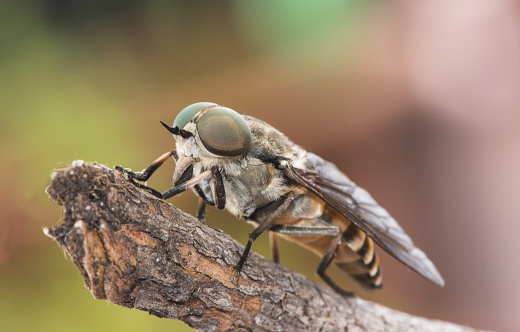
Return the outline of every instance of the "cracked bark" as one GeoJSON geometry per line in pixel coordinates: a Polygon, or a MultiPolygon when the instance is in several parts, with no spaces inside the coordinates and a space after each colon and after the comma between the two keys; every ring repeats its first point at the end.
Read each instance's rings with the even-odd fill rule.
{"type": "Polygon", "coordinates": [[[47,192],[54,201],[63,206],[65,211],[62,224],[44,230],[45,234],[57,241],[81,272],[86,286],[96,299],[106,299],[121,306],[143,310],[162,318],[178,319],[201,331],[339,331],[477,331],[473,329],[444,322],[416,317],[356,298],[345,298],[325,286],[312,281],[256,254],[251,254],[239,278],[230,271],[239,258],[244,247],[227,235],[208,226],[166,202],[147,195],[129,183],[121,174],[101,165],[75,161],[72,166],[55,172],[47,192]]]}

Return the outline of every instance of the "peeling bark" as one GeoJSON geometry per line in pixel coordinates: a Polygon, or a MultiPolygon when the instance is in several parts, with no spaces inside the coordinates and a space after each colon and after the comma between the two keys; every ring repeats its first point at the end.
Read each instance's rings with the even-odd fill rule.
{"type": "Polygon", "coordinates": [[[448,323],[411,316],[355,297],[345,298],[326,286],[314,282],[252,252],[239,277],[233,274],[231,269],[238,261],[244,247],[227,235],[208,226],[166,202],[147,195],[128,182],[121,174],[101,165],[75,161],[71,167],[56,171],[47,190],[51,198],[65,209],[63,222],[55,227],[44,229],[45,234],[54,239],[68,254],[83,276],[86,286],[96,299],[106,299],[116,304],[145,311],[162,318],[178,319],[202,331],[400,331],[477,331],[473,329],[448,323]]]}

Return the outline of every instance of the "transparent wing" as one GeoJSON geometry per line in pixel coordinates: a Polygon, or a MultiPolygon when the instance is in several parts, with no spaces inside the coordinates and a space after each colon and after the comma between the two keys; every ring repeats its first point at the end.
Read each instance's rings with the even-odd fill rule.
{"type": "Polygon", "coordinates": [[[440,274],[424,252],[417,248],[411,239],[404,231],[393,217],[373,199],[367,191],[359,187],[353,182],[333,164],[324,160],[315,154],[307,153],[307,169],[296,168],[289,164],[285,171],[287,176],[315,194],[353,223],[370,237],[377,244],[395,258],[429,280],[443,287],[444,281],[440,274]]]}

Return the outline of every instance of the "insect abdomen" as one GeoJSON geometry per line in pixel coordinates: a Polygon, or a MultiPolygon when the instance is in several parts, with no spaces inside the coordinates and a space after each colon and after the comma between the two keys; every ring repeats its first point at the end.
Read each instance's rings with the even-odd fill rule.
{"type": "MultiPolygon", "coordinates": [[[[296,226],[323,226],[324,223],[339,227],[342,231],[342,241],[335,253],[333,261],[337,266],[348,273],[365,288],[374,289],[382,287],[382,278],[379,265],[379,260],[374,249],[374,242],[363,232],[343,216],[314,195],[302,195],[297,197],[294,205],[287,215],[279,219],[277,223],[296,226]]],[[[326,253],[330,245],[333,240],[333,236],[294,236],[280,235],[283,237],[307,247],[322,256],[326,253]]]]}
{"type": "Polygon", "coordinates": [[[380,269],[379,260],[375,250],[373,241],[363,232],[350,222],[342,236],[342,242],[336,254],[335,264],[348,273],[365,288],[374,289],[382,287],[382,277],[380,269]],[[352,260],[352,251],[357,254],[358,259],[352,260]],[[342,257],[350,257],[349,261],[342,260],[342,257]]]}

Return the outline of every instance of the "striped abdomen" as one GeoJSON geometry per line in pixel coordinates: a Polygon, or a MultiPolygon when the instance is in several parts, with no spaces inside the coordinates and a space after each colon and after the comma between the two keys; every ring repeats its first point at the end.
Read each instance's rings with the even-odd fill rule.
{"type": "Polygon", "coordinates": [[[336,265],[347,272],[365,288],[373,289],[382,287],[382,276],[380,271],[379,260],[375,250],[373,241],[363,232],[350,222],[342,236],[342,243],[338,249],[334,261],[336,265]],[[352,255],[353,251],[356,255],[352,255]]]}
{"type": "MultiPolygon", "coordinates": [[[[347,272],[364,287],[370,289],[382,288],[382,277],[380,271],[379,260],[374,249],[374,242],[362,231],[335,210],[320,199],[313,195],[301,195],[296,198],[294,204],[288,210],[286,215],[278,220],[277,223],[296,226],[321,226],[327,224],[339,227],[342,231],[342,240],[340,245],[337,249],[333,262],[343,270],[347,272]]],[[[323,257],[327,251],[334,238],[333,236],[291,236],[280,234],[283,237],[307,247],[319,255],[323,257]]]]}

